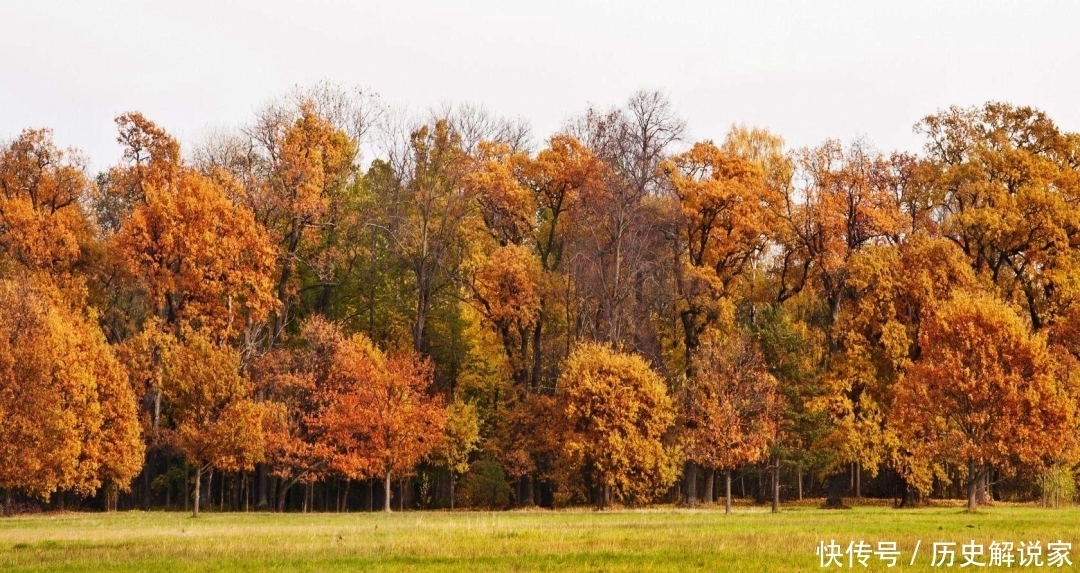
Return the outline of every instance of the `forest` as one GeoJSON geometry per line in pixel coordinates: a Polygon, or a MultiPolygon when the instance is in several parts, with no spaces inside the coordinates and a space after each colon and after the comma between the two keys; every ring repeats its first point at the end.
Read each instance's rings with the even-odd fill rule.
{"type": "Polygon", "coordinates": [[[536,137],[525,118],[502,118],[477,105],[448,105],[421,115],[406,115],[369,92],[324,83],[295,89],[264,104],[243,124],[184,144],[138,111],[115,118],[122,155],[101,173],[44,127],[29,127],[0,144],[0,484],[5,514],[58,509],[325,512],[425,509],[725,504],[737,496],[778,510],[783,502],[818,497],[830,508],[866,496],[908,507],[946,498],[966,500],[969,510],[999,500],[1055,505],[1075,501],[1080,459],[1080,134],[1063,131],[1042,110],[1000,102],[931,111],[913,127],[925,142],[921,153],[882,151],[861,138],[793,149],[768,129],[736,125],[716,139],[689,140],[686,124],[664,92],[641,90],[616,107],[589,106],[553,134],[536,137]]]}

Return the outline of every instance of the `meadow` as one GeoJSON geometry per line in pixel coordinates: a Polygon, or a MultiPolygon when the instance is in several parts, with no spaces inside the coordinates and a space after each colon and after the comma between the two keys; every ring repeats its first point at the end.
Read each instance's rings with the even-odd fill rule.
{"type": "MultiPolygon", "coordinates": [[[[864,540],[873,548],[880,541],[896,541],[901,554],[895,570],[912,571],[932,570],[930,545],[936,541],[957,541],[955,568],[960,569],[962,544],[974,540],[988,547],[992,541],[1080,542],[1080,510],[998,505],[971,515],[953,506],[900,510],[879,506],[861,506],[846,510],[824,510],[809,505],[787,508],[775,515],[760,507],[739,507],[731,516],[711,509],[694,510],[666,508],[596,512],[592,510],[484,512],[433,512],[320,514],[208,513],[194,519],[184,513],[148,512],[41,514],[0,519],[0,571],[310,571],[314,572],[353,571],[578,571],[601,572],[640,571],[823,571],[815,550],[821,541],[843,545],[864,540]],[[909,563],[915,544],[922,541],[914,568],[909,563]]],[[[872,555],[867,569],[855,563],[857,570],[886,570],[884,562],[872,555]]],[[[987,561],[989,550],[979,559],[987,561]]]]}

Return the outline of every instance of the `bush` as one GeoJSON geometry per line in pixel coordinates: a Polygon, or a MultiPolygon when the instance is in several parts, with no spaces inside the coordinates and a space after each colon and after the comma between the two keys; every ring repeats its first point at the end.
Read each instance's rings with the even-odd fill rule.
{"type": "Polygon", "coordinates": [[[1043,472],[1038,478],[1036,489],[1038,493],[1040,504],[1044,507],[1058,507],[1064,503],[1070,503],[1076,498],[1077,490],[1075,477],[1069,469],[1058,465],[1043,472]]]}
{"type": "Polygon", "coordinates": [[[509,507],[512,491],[502,467],[494,461],[489,459],[484,459],[474,463],[466,477],[462,492],[462,498],[466,505],[473,508],[502,509],[509,507]]]}

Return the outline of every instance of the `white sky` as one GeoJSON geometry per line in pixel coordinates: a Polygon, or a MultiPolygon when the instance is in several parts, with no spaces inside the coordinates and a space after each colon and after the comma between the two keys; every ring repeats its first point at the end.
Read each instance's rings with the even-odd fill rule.
{"type": "Polygon", "coordinates": [[[91,157],[94,169],[103,169],[119,157],[112,118],[125,111],[139,110],[185,141],[194,141],[210,127],[240,125],[264,102],[296,85],[323,80],[369,88],[388,102],[420,111],[445,102],[475,102],[504,115],[528,117],[537,136],[543,139],[588,104],[621,104],[637,88],[663,88],[689,124],[691,137],[721,139],[732,122],[765,126],[784,137],[791,146],[816,144],[827,137],[866,137],[880,149],[919,150],[922,141],[910,129],[919,118],[951,104],[972,105],[999,99],[1043,108],[1066,130],[1080,132],[1080,3],[1069,1],[790,1],[688,2],[511,1],[433,2],[410,0],[359,2],[304,1],[65,2],[39,1],[0,4],[0,140],[12,139],[22,127],[53,127],[59,144],[79,147],[91,157]]]}

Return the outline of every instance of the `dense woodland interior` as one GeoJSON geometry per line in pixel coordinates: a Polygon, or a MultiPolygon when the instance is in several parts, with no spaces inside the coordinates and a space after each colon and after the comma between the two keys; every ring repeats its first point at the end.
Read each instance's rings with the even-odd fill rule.
{"type": "Polygon", "coordinates": [[[123,155],[106,172],[90,173],[85,158],[43,129],[27,129],[0,146],[0,482],[6,514],[39,508],[336,511],[724,503],[734,497],[767,504],[821,496],[833,507],[852,497],[877,497],[907,506],[942,498],[966,499],[971,508],[995,500],[1066,502],[1076,495],[1080,373],[1080,134],[1064,132],[1041,110],[1004,103],[932,111],[914,127],[926,140],[920,154],[876,150],[869,141],[834,141],[795,150],[764,128],[737,126],[715,140],[687,141],[685,123],[662,92],[639,91],[619,107],[586,109],[555,134],[535,136],[525,120],[499,118],[476,106],[456,106],[407,120],[367,93],[321,83],[274,99],[240,128],[181,144],[143,114],[129,112],[115,119],[123,155]]]}

